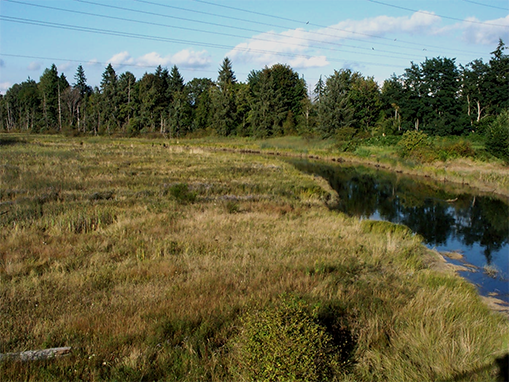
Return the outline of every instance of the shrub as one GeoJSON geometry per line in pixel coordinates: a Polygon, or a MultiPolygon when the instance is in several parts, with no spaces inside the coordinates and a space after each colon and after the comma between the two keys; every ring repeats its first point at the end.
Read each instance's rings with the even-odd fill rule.
{"type": "Polygon", "coordinates": [[[137,117],[134,117],[130,119],[128,124],[127,125],[127,134],[132,137],[138,135],[142,129],[143,125],[141,119],[137,117]]]}
{"type": "Polygon", "coordinates": [[[262,310],[247,314],[243,317],[241,331],[235,340],[234,351],[234,373],[242,380],[271,381],[323,381],[330,380],[336,374],[341,372],[347,362],[347,355],[342,347],[351,346],[350,337],[346,336],[347,340],[337,341],[328,329],[326,325],[320,322],[320,306],[311,306],[303,300],[296,297],[283,295],[277,303],[262,310]]]}
{"type": "Polygon", "coordinates": [[[489,127],[487,131],[486,138],[486,148],[488,152],[497,157],[509,163],[509,110],[505,110],[505,111],[501,113],[489,127]]]}
{"type": "Polygon", "coordinates": [[[172,196],[178,201],[185,204],[186,203],[194,203],[196,200],[196,193],[189,190],[188,184],[186,183],[178,183],[171,185],[168,190],[171,196],[172,196]]]}
{"type": "Polygon", "coordinates": [[[431,162],[437,159],[437,154],[434,150],[433,145],[428,136],[428,135],[420,131],[408,131],[403,134],[401,139],[398,144],[399,155],[403,158],[411,157],[422,162],[431,162]]]}
{"type": "Polygon", "coordinates": [[[463,140],[458,140],[460,141],[454,143],[449,146],[448,145],[445,149],[448,154],[453,157],[472,157],[476,154],[470,142],[463,140]]]}

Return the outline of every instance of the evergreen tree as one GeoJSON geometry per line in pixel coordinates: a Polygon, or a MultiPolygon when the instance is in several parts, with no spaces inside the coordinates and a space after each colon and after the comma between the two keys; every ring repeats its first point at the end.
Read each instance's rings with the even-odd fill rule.
{"type": "Polygon", "coordinates": [[[212,107],[211,106],[211,92],[214,86],[213,81],[207,78],[203,78],[199,79],[195,78],[187,83],[185,86],[189,104],[191,109],[191,117],[192,123],[190,127],[190,131],[203,130],[208,127],[211,116],[212,107]]]}
{"type": "Polygon", "coordinates": [[[461,118],[461,105],[459,101],[460,83],[460,75],[454,59],[443,58],[439,58],[427,59],[421,66],[422,76],[424,91],[423,97],[429,108],[428,112],[424,117],[424,131],[433,135],[446,135],[453,134],[457,135],[462,133],[465,127],[461,118]]]}
{"type": "Polygon", "coordinates": [[[229,86],[236,83],[236,77],[234,73],[231,61],[228,57],[225,57],[218,73],[218,78],[217,83],[221,90],[221,91],[225,92],[229,90],[229,86]]]}
{"type": "Polygon", "coordinates": [[[491,52],[492,56],[489,63],[489,68],[486,79],[488,83],[487,89],[489,90],[487,94],[487,114],[494,116],[501,114],[503,110],[509,109],[509,98],[508,94],[509,74],[509,56],[503,52],[508,49],[501,38],[495,51],[491,52]]]}
{"type": "Polygon", "coordinates": [[[327,78],[325,88],[318,107],[318,123],[317,130],[322,137],[331,137],[336,135],[343,128],[352,127],[354,122],[354,110],[350,103],[349,94],[349,88],[351,84],[351,71],[347,70],[334,71],[333,75],[327,78]]]}
{"type": "Polygon", "coordinates": [[[236,115],[236,97],[235,90],[236,78],[232,68],[232,64],[227,56],[224,60],[218,73],[217,86],[215,90],[212,94],[213,110],[213,117],[211,121],[212,128],[220,135],[225,136],[232,134],[235,130],[237,122],[236,115]]]}
{"type": "Polygon", "coordinates": [[[58,125],[59,117],[58,119],[59,103],[59,80],[58,71],[56,65],[52,64],[51,68],[46,68],[40,78],[39,85],[40,95],[41,93],[43,115],[44,125],[46,130],[51,129],[58,129],[58,125]]]}
{"type": "Polygon", "coordinates": [[[170,101],[169,106],[169,122],[170,136],[178,136],[190,130],[190,120],[191,110],[186,91],[184,80],[175,64],[172,68],[167,81],[168,87],[168,92],[170,101]]]}
{"type": "Polygon", "coordinates": [[[184,80],[179,71],[176,65],[175,67],[175,64],[172,68],[170,73],[167,79],[167,86],[168,98],[170,102],[171,102],[175,93],[184,91],[183,90],[185,85],[184,80]]]}
{"type": "Polygon", "coordinates": [[[76,72],[74,76],[75,83],[73,85],[73,91],[69,93],[68,99],[70,104],[73,109],[72,113],[76,119],[78,132],[82,131],[85,132],[86,130],[86,119],[87,101],[88,97],[92,94],[92,88],[87,84],[87,80],[83,66],[80,64],[77,68],[76,72]]]}
{"type": "Polygon", "coordinates": [[[306,96],[306,86],[304,81],[299,78],[298,74],[287,65],[276,64],[269,68],[265,68],[261,71],[257,72],[255,71],[251,72],[248,78],[252,99],[250,113],[250,121],[253,131],[256,136],[265,137],[273,135],[281,135],[294,131],[297,119],[302,113],[302,101],[306,96]]]}
{"type": "Polygon", "coordinates": [[[262,71],[253,71],[249,74],[248,81],[251,91],[251,105],[249,113],[249,122],[251,126],[252,133],[255,137],[264,138],[273,135],[274,126],[278,119],[282,119],[283,109],[277,109],[276,96],[272,80],[267,69],[262,71]]]}
{"type": "Polygon", "coordinates": [[[118,81],[119,110],[118,113],[120,124],[122,127],[122,131],[125,132],[126,128],[130,128],[129,134],[138,133],[139,127],[140,127],[139,120],[135,121],[136,125],[135,129],[131,124],[131,120],[135,115],[139,103],[136,96],[136,79],[133,73],[129,72],[125,72],[120,75],[118,81]]]}
{"type": "Polygon", "coordinates": [[[314,93],[314,97],[313,100],[315,103],[319,103],[324,93],[325,85],[321,75],[320,75],[319,79],[316,84],[313,93],[314,93]]]}
{"type": "Polygon", "coordinates": [[[87,80],[83,66],[80,64],[77,68],[76,72],[74,76],[75,83],[72,86],[78,90],[81,97],[84,98],[92,93],[92,88],[87,84],[87,80]]]}
{"type": "Polygon", "coordinates": [[[100,109],[100,119],[98,122],[98,128],[99,132],[106,131],[110,134],[119,127],[118,114],[118,78],[114,69],[111,64],[108,64],[102,76],[100,92],[101,96],[100,109]]]}
{"type": "Polygon", "coordinates": [[[373,128],[376,122],[380,119],[382,108],[381,94],[377,82],[371,77],[365,78],[360,75],[355,75],[353,78],[349,92],[349,96],[351,104],[354,109],[354,114],[355,120],[354,125],[357,129],[361,129],[368,131],[373,128]]]}

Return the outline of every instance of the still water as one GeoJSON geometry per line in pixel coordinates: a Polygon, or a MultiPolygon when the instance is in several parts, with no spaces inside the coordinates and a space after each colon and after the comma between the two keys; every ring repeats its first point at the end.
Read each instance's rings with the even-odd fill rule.
{"type": "Polygon", "coordinates": [[[464,256],[461,260],[447,259],[452,263],[466,266],[470,270],[460,272],[461,275],[476,285],[482,295],[491,295],[509,303],[509,200],[477,195],[452,185],[439,182],[418,180],[410,177],[360,166],[349,166],[301,160],[291,160],[292,164],[301,171],[325,178],[339,194],[339,203],[332,207],[349,215],[365,219],[383,220],[406,225],[414,232],[422,236],[426,245],[441,252],[457,252],[464,256]]]}

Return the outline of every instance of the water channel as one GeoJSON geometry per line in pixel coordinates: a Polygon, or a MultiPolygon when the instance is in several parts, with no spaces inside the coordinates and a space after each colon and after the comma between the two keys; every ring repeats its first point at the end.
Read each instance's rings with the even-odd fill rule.
{"type": "Polygon", "coordinates": [[[509,200],[490,196],[476,194],[471,190],[442,182],[424,180],[366,167],[324,163],[319,161],[291,160],[292,164],[301,171],[325,178],[339,195],[339,202],[333,208],[350,215],[365,219],[383,220],[405,225],[424,238],[425,245],[440,252],[451,252],[463,255],[456,259],[445,257],[452,263],[465,266],[468,271],[459,271],[460,275],[476,285],[481,295],[493,296],[509,304],[509,200]]]}

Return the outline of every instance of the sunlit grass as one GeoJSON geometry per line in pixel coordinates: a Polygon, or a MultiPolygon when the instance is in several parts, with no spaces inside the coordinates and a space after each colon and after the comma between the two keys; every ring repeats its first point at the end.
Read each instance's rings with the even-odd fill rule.
{"type": "MultiPolygon", "coordinates": [[[[455,380],[456,376],[468,375],[463,380],[496,380],[497,369],[491,366],[495,358],[508,351],[509,325],[506,318],[489,311],[480,300],[473,287],[455,275],[438,273],[428,266],[433,255],[406,228],[388,223],[361,222],[327,209],[331,191],[322,179],[304,174],[275,156],[210,151],[181,145],[165,147],[158,141],[41,137],[25,137],[21,143],[1,147],[0,168],[0,353],[64,346],[73,347],[71,357],[30,364],[0,362],[0,380],[233,380],[242,358],[233,350],[242,338],[243,323],[256,312],[278,305],[283,295],[292,294],[320,312],[335,308],[327,325],[340,328],[353,342],[344,367],[336,369],[331,379],[359,381],[390,380],[455,380]]],[[[323,333],[325,321],[313,321],[317,333],[323,333]]]]}

